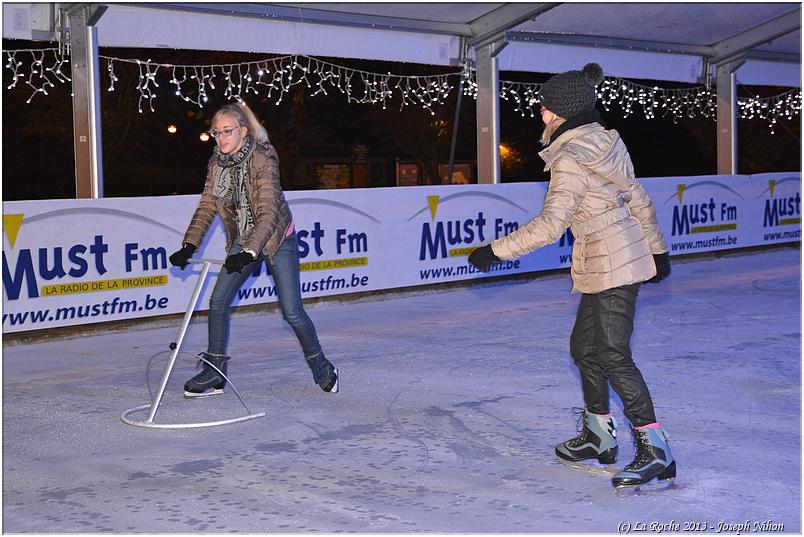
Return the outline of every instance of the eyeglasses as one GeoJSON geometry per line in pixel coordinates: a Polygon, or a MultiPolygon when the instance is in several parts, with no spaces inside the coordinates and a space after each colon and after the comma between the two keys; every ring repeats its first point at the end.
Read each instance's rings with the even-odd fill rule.
{"type": "Polygon", "coordinates": [[[240,127],[232,127],[230,128],[224,128],[220,130],[215,130],[208,132],[213,138],[226,137],[230,137],[236,129],[240,127]]]}

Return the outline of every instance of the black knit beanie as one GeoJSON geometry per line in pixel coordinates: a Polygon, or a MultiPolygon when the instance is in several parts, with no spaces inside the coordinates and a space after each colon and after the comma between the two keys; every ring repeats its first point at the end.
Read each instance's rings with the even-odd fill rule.
{"type": "Polygon", "coordinates": [[[603,81],[603,69],[596,63],[588,63],[579,71],[570,71],[556,75],[543,84],[540,91],[540,101],[542,106],[560,117],[567,119],[572,117],[579,113],[590,110],[594,107],[597,97],[595,87],[603,81]]]}

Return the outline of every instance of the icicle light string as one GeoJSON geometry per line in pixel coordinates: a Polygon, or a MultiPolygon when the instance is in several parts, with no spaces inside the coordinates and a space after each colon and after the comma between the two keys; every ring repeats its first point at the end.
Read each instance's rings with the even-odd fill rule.
{"type": "Polygon", "coordinates": [[[749,119],[759,118],[768,121],[771,134],[775,134],[775,125],[780,117],[785,119],[790,120],[796,115],[800,114],[802,107],[802,95],[799,90],[793,89],[779,95],[771,97],[763,98],[756,96],[738,99],[738,114],[740,118],[749,119]]]}
{"type": "Polygon", "coordinates": [[[515,111],[520,113],[524,117],[528,114],[532,118],[537,116],[540,108],[539,93],[542,84],[501,81],[500,98],[507,101],[512,100],[515,104],[515,111]]]}
{"type": "Polygon", "coordinates": [[[5,67],[11,70],[13,78],[12,82],[6,89],[15,88],[20,79],[27,79],[26,84],[34,90],[26,102],[30,104],[34,97],[40,93],[48,95],[47,89],[55,87],[55,82],[62,84],[72,80],[61,71],[63,65],[70,61],[58,55],[58,49],[23,49],[6,51],[7,59],[5,67]],[[27,73],[21,71],[24,62],[17,60],[17,53],[27,53],[31,54],[30,67],[27,73]]]}
{"type": "MultiPolygon", "coordinates": [[[[654,119],[659,111],[662,117],[671,115],[675,123],[682,117],[700,117],[714,118],[716,114],[716,94],[703,86],[683,89],[665,89],[643,85],[619,78],[606,77],[597,90],[601,105],[609,112],[615,102],[623,111],[624,117],[628,117],[641,110],[646,119],[654,119]]],[[[500,97],[507,101],[513,101],[516,111],[525,116],[535,117],[540,107],[539,94],[542,84],[501,81],[500,97]]]]}
{"type": "MultiPolygon", "coordinates": [[[[478,90],[474,70],[465,68],[460,71],[435,75],[398,75],[390,73],[376,73],[346,67],[304,55],[288,55],[265,60],[227,64],[201,65],[179,65],[101,56],[106,61],[110,84],[107,90],[113,92],[119,79],[114,71],[118,63],[137,64],[139,76],[137,88],[140,94],[138,109],[142,114],[144,103],[153,112],[159,84],[155,78],[162,71],[169,72],[174,95],[203,109],[209,98],[208,90],[217,91],[216,80],[223,86],[223,96],[229,100],[241,100],[250,93],[256,95],[263,91],[278,106],[295,85],[304,84],[312,96],[337,91],[346,96],[347,102],[381,105],[385,110],[395,97],[400,98],[400,110],[406,106],[419,105],[434,115],[434,107],[445,103],[454,87],[450,80],[458,75],[464,78],[464,95],[476,99],[478,90]]],[[[640,112],[648,119],[671,116],[675,122],[682,118],[702,117],[716,119],[716,92],[706,86],[678,89],[670,89],[644,85],[616,77],[606,77],[597,90],[602,106],[608,111],[616,104],[621,108],[625,118],[640,112]]],[[[5,67],[11,71],[13,79],[7,89],[15,88],[22,78],[33,91],[27,103],[40,93],[45,94],[58,83],[65,84],[72,80],[61,70],[70,60],[53,49],[21,49],[6,51],[7,59],[5,67]],[[24,63],[29,62],[30,66],[26,72],[24,63]]],[[[790,119],[802,112],[802,89],[796,88],[775,96],[738,98],[738,117],[742,119],[765,119],[772,131],[779,118],[790,119]]],[[[500,85],[500,98],[511,103],[522,116],[536,117],[540,106],[539,94],[542,84],[501,80],[500,85]]]]}
{"type": "Polygon", "coordinates": [[[260,86],[265,86],[269,100],[277,93],[275,104],[279,105],[285,95],[296,85],[305,84],[308,89],[315,90],[311,95],[328,94],[328,90],[338,90],[347,97],[347,102],[381,104],[385,108],[397,92],[401,97],[401,107],[417,104],[434,114],[433,106],[444,103],[452,88],[448,78],[461,73],[419,76],[373,73],[344,67],[306,56],[285,56],[269,60],[232,64],[210,65],[178,65],[157,63],[100,56],[109,63],[108,69],[112,83],[108,89],[114,92],[114,69],[115,63],[137,63],[140,69],[138,88],[140,92],[140,113],[143,101],[147,100],[152,111],[156,84],[155,75],[161,69],[168,69],[172,72],[171,82],[176,96],[201,107],[208,101],[206,86],[215,89],[213,80],[220,75],[224,82],[223,96],[229,100],[240,100],[249,93],[260,94],[260,86]]]}

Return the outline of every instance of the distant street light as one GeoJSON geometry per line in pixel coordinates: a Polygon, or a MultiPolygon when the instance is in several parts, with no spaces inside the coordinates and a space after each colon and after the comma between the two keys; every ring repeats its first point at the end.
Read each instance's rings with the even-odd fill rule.
{"type": "Polygon", "coordinates": [[[524,160],[521,155],[520,152],[513,147],[504,143],[501,143],[499,148],[500,152],[501,167],[505,170],[510,171],[515,169],[524,165],[524,160]]]}
{"type": "Polygon", "coordinates": [[[210,139],[209,133],[203,132],[199,135],[199,139],[203,142],[208,142],[210,139]]]}
{"type": "Polygon", "coordinates": [[[168,133],[173,134],[177,133],[178,130],[176,125],[170,124],[172,125],[168,125],[167,129],[168,133]]]}

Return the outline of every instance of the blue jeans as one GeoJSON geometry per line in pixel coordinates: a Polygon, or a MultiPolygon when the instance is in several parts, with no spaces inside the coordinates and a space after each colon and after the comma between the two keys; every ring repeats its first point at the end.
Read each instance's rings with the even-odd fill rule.
{"type": "MultiPolygon", "coordinates": [[[[260,254],[257,259],[245,266],[240,273],[229,273],[222,267],[213,289],[209,304],[208,329],[209,333],[208,354],[226,355],[230,328],[230,306],[238,290],[258,267],[261,262],[266,262],[273,276],[283,318],[292,328],[302,348],[305,358],[311,358],[321,353],[321,347],[313,324],[302,304],[300,284],[299,258],[295,233],[284,241],[271,260],[260,254]]],[[[242,246],[235,244],[229,252],[229,256],[241,252],[242,246]]]]}

